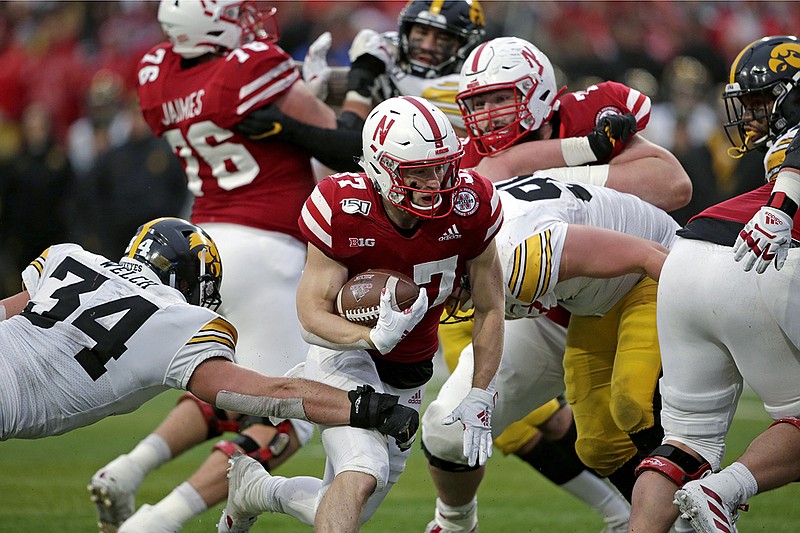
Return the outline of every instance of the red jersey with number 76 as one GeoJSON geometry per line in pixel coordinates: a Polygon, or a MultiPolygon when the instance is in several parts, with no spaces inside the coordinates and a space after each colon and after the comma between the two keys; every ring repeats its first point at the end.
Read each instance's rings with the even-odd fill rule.
{"type": "Polygon", "coordinates": [[[237,132],[235,126],[252,110],[273,103],[301,78],[289,55],[272,43],[256,41],[233,50],[221,58],[183,69],[181,56],[173,52],[171,44],[165,43],[152,48],[140,61],[138,75],[138,91],[140,104],[145,120],[156,135],[164,137],[182,162],[191,192],[195,195],[192,217],[193,223],[220,222],[238,224],[285,233],[304,241],[297,226],[297,218],[304,201],[313,189],[314,181],[309,154],[294,144],[268,139],[255,141],[237,132]]]}
{"type": "Polygon", "coordinates": [[[438,346],[438,325],[445,301],[465,272],[466,262],[479,256],[489,245],[502,224],[502,209],[499,196],[491,182],[474,172],[461,170],[461,186],[453,192],[453,211],[446,217],[421,221],[414,231],[406,232],[395,227],[388,217],[379,194],[366,174],[343,173],[328,177],[319,183],[303,208],[299,223],[301,230],[308,241],[328,256],[346,266],[350,277],[369,269],[390,269],[407,275],[428,292],[429,309],[420,323],[388,354],[373,356],[397,362],[412,363],[433,359],[438,346]]]}

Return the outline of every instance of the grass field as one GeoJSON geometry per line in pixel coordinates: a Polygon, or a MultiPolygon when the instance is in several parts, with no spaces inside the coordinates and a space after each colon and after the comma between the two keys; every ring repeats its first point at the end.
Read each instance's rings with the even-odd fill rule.
{"type": "MultiPolygon", "coordinates": [[[[91,533],[96,531],[94,507],[89,503],[85,487],[94,471],[119,454],[129,450],[158,423],[173,404],[178,393],[173,391],[153,400],[135,413],[112,418],[63,436],[35,441],[8,441],[0,444],[0,532],[42,532],[91,533]]],[[[602,520],[583,504],[555,488],[515,457],[494,456],[479,495],[480,526],[483,533],[503,532],[596,533],[602,529],[602,520]]],[[[421,451],[416,447],[406,471],[372,520],[363,528],[364,532],[421,532],[432,515],[435,496],[421,451]]],[[[750,512],[744,514],[739,523],[740,532],[795,532],[799,530],[794,508],[800,496],[800,483],[752,498],[750,512]]],[[[156,502],[193,471],[207,455],[210,446],[202,446],[162,467],[147,478],[137,498],[137,505],[156,502]]],[[[740,454],[752,438],[770,423],[756,397],[744,396],[729,439],[728,462],[740,454]]],[[[321,475],[324,457],[319,441],[314,439],[278,472],[283,475],[321,475]]],[[[283,515],[263,515],[253,531],[290,533],[311,530],[283,515]]],[[[220,513],[221,505],[207,511],[184,528],[188,533],[217,531],[215,525],[220,513]]]]}

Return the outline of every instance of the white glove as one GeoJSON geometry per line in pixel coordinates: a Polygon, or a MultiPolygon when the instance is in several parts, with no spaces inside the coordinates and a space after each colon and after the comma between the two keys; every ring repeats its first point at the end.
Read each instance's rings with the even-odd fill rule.
{"type": "Polygon", "coordinates": [[[733,248],[734,254],[734,259],[738,262],[744,259],[743,267],[745,271],[749,271],[755,266],[756,272],[760,274],[764,272],[770,263],[774,262],[776,270],[780,270],[786,260],[791,243],[792,218],[786,213],[774,207],[763,206],[745,226],[738,236],[733,248]]]}
{"type": "Polygon", "coordinates": [[[327,98],[328,92],[328,83],[332,71],[327,62],[327,54],[331,47],[332,39],[330,32],[324,32],[310,45],[302,65],[302,74],[305,82],[313,94],[318,98],[323,101],[327,98]]]}
{"type": "Polygon", "coordinates": [[[428,299],[426,290],[422,288],[418,297],[412,306],[404,311],[399,312],[394,310],[391,305],[391,293],[387,288],[383,288],[380,299],[379,317],[377,323],[371,330],[369,336],[374,346],[381,354],[385,354],[392,350],[420,321],[428,310],[428,299]]]}
{"type": "Polygon", "coordinates": [[[395,62],[396,52],[393,45],[385,39],[380,34],[373,30],[367,29],[362,29],[353,40],[349,49],[348,53],[351,63],[356,61],[361,55],[368,54],[374,56],[385,64],[386,68],[385,72],[389,72],[394,66],[395,62]]]}
{"type": "Polygon", "coordinates": [[[442,424],[447,425],[453,424],[457,420],[461,420],[464,429],[463,444],[463,454],[467,459],[470,466],[484,465],[492,454],[492,443],[491,416],[495,401],[495,395],[487,390],[473,387],[451,414],[442,420],[442,424]]]}

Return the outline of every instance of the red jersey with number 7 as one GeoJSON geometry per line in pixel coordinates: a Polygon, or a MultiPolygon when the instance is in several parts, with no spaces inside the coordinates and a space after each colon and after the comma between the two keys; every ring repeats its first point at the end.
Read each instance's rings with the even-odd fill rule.
{"type": "Polygon", "coordinates": [[[304,241],[297,226],[297,219],[304,201],[313,189],[315,183],[308,153],[294,144],[269,139],[254,141],[236,131],[235,125],[252,110],[273,103],[301,78],[289,55],[272,43],[255,41],[232,51],[218,59],[184,68],[181,56],[173,52],[171,44],[165,43],[152,48],[140,61],[138,75],[138,95],[144,118],[155,134],[166,139],[182,162],[191,192],[195,195],[192,217],[193,223],[220,222],[237,224],[286,233],[304,241]]]}
{"type": "Polygon", "coordinates": [[[452,212],[446,217],[422,221],[413,231],[403,231],[393,225],[384,208],[381,197],[366,174],[345,173],[328,177],[319,183],[303,208],[299,224],[308,241],[328,256],[346,266],[350,277],[369,269],[390,269],[407,275],[428,292],[429,308],[422,320],[392,351],[384,355],[373,353],[374,357],[405,363],[432,360],[438,347],[438,325],[445,301],[465,272],[466,262],[479,256],[489,245],[502,224],[502,209],[499,196],[491,182],[474,172],[461,170],[461,186],[454,192],[452,212]]]}

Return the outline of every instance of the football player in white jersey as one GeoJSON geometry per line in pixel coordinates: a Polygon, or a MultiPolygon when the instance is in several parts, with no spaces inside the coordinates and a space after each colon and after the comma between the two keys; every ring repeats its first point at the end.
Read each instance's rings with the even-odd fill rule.
{"type": "MultiPolygon", "coordinates": [[[[108,416],[130,412],[167,389],[188,390],[211,404],[258,416],[289,417],[335,425],[346,424],[380,429],[405,441],[417,429],[415,410],[397,404],[397,397],[362,388],[349,392],[298,378],[272,378],[235,364],[236,328],[214,311],[221,304],[222,263],[214,241],[199,227],[179,218],[160,218],[140,226],[120,261],[113,261],[72,244],[51,245],[22,272],[24,291],[0,302],[0,440],[15,438],[33,439],[56,435],[97,422],[108,416]],[[377,409],[378,417],[371,416],[367,403],[377,409]]],[[[104,497],[100,487],[96,496],[104,497]]]]}
{"type": "Polygon", "coordinates": [[[746,46],[733,62],[724,95],[729,112],[728,126],[737,129],[736,152],[765,148],[766,185],[705,209],[686,224],[664,266],[658,297],[658,328],[664,371],[662,383],[664,441],[638,468],[629,531],[660,533],[681,513],[698,532],[730,532],[750,497],[800,479],[800,398],[796,388],[800,375],[800,342],[796,288],[800,258],[796,245],[800,240],[798,205],[800,198],[800,41],[794,36],[765,37],[746,46]],[[751,443],[742,456],[720,471],[727,435],[745,382],[757,393],[774,423],[751,443]]]}

